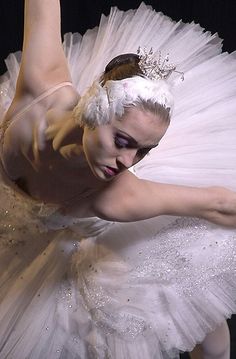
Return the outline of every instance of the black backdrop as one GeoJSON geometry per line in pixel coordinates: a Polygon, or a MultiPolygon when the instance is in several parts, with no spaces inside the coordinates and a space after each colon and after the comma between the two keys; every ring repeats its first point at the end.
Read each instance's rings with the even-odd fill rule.
{"type": "MultiPolygon", "coordinates": [[[[231,52],[236,50],[236,0],[146,0],[146,3],[152,5],[157,11],[161,11],[165,14],[177,21],[181,19],[186,22],[195,22],[200,23],[202,27],[212,32],[218,32],[220,37],[224,39],[223,50],[231,52]]],[[[101,13],[109,14],[109,7],[117,5],[121,9],[126,10],[130,8],[137,8],[141,1],[137,0],[61,0],[62,10],[62,33],[70,31],[74,32],[78,31],[82,34],[89,28],[96,26],[99,22],[101,13]]],[[[4,58],[10,53],[18,50],[22,47],[23,25],[23,8],[24,0],[0,0],[0,75],[5,71],[4,58]]],[[[236,358],[236,316],[230,322],[232,347],[231,358],[236,358]]]]}
{"type": "MultiPolygon", "coordinates": [[[[224,50],[230,52],[236,49],[236,0],[146,0],[146,3],[152,5],[157,11],[161,11],[175,20],[183,19],[183,21],[188,22],[194,21],[201,24],[201,26],[212,32],[218,32],[221,38],[224,38],[224,50]]],[[[87,29],[96,26],[99,22],[101,12],[108,15],[110,7],[116,5],[121,9],[126,10],[130,8],[135,8],[139,6],[141,0],[87,0],[83,1],[79,0],[61,0],[62,12],[62,33],[70,31],[74,32],[77,31],[83,34],[87,29]]],[[[9,53],[20,49],[22,45],[23,19],[23,10],[24,0],[0,0],[0,74],[5,71],[4,59],[9,53]]]]}

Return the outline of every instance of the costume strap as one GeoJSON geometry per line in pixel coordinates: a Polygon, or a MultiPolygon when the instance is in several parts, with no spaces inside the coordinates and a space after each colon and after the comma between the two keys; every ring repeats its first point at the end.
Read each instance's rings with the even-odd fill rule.
{"type": "Polygon", "coordinates": [[[38,103],[42,100],[46,98],[52,94],[59,89],[63,87],[69,86],[73,87],[73,85],[72,83],[68,81],[69,82],[63,82],[56,85],[47,90],[34,99],[30,104],[25,107],[18,113],[14,116],[14,121],[18,118],[23,114],[28,111],[31,107],[38,103]]]}

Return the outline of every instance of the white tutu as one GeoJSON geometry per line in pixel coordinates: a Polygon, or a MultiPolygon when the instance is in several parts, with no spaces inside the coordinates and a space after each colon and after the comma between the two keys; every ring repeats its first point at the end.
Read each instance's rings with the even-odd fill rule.
{"type": "MultiPolygon", "coordinates": [[[[0,346],[1,358],[24,359],[85,359],[89,358],[150,359],[177,358],[179,351],[189,351],[219,324],[236,310],[236,231],[219,227],[197,219],[164,216],[134,223],[109,223],[96,218],[83,220],[62,216],[55,207],[43,206],[25,197],[9,185],[2,174],[0,196],[0,223],[1,227],[0,264],[1,269],[0,346]]],[[[113,8],[109,17],[102,17],[99,27],[89,31],[82,37],[78,34],[66,34],[64,46],[69,63],[74,84],[81,94],[103,70],[106,64],[119,53],[136,52],[138,46],[153,47],[154,51],[161,50],[170,54],[170,58],[186,76],[182,83],[178,74],[174,74],[170,80],[175,98],[175,108],[170,128],[158,147],[133,169],[137,176],[159,182],[202,186],[222,185],[236,190],[236,53],[221,55],[221,42],[217,36],[203,31],[198,25],[178,23],[142,4],[139,9],[123,12],[113,8]]],[[[2,79],[1,90],[1,114],[9,105],[13,94],[18,71],[20,54],[12,55],[7,60],[8,72],[2,79]]]]}

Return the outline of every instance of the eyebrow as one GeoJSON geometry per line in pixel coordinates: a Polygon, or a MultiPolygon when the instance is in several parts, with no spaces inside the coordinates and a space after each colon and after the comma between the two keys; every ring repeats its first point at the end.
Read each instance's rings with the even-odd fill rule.
{"type": "Polygon", "coordinates": [[[137,146],[139,148],[154,148],[159,145],[157,144],[159,143],[154,144],[146,145],[139,144],[133,137],[124,131],[123,131],[119,129],[116,130],[120,133],[120,134],[125,136],[128,139],[132,141],[132,145],[137,146]]]}

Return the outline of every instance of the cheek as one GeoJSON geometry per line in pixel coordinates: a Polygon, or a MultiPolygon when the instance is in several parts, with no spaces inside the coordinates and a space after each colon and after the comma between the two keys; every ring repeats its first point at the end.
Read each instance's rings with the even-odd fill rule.
{"type": "Polygon", "coordinates": [[[93,144],[90,145],[96,147],[96,150],[99,155],[104,156],[110,155],[114,154],[114,141],[112,133],[112,131],[108,128],[104,126],[105,127],[102,127],[98,128],[94,136],[93,140],[93,144]]]}
{"type": "Polygon", "coordinates": [[[94,133],[93,132],[95,131],[89,129],[85,129],[84,132],[83,137],[83,141],[82,141],[84,153],[89,163],[94,156],[95,151],[96,153],[96,146],[94,133]]]}
{"type": "Polygon", "coordinates": [[[83,142],[83,146],[84,152],[87,158],[87,159],[91,160],[94,158],[106,157],[112,154],[113,156],[114,152],[114,143],[112,135],[107,131],[103,129],[104,130],[96,128],[98,129],[92,130],[88,129],[84,131],[83,142]]]}

